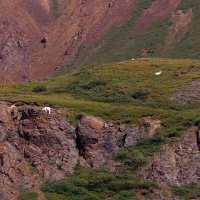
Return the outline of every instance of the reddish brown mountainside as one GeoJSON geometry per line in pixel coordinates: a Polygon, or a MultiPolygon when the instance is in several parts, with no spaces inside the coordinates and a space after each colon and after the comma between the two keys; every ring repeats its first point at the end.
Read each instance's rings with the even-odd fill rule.
{"type": "MultiPolygon", "coordinates": [[[[102,35],[110,30],[114,26],[120,26],[125,20],[129,18],[131,12],[141,0],[104,0],[76,0],[72,1],[66,0],[58,0],[59,8],[59,18],[55,19],[55,7],[52,0],[28,0],[30,1],[14,0],[6,1],[0,0],[0,77],[0,83],[13,82],[20,82],[38,78],[52,74],[59,66],[70,64],[73,60],[81,44],[90,45],[94,44],[102,35]]],[[[150,6],[145,11],[133,28],[133,33],[141,28],[144,32],[154,20],[161,19],[172,13],[174,14],[172,20],[176,29],[176,35],[181,29],[185,33],[189,22],[192,16],[192,11],[185,17],[180,14],[174,13],[177,6],[181,0],[175,0],[167,1],[157,0],[150,6]],[[180,20],[185,19],[184,23],[180,20]]],[[[163,52],[167,50],[175,37],[173,30],[166,43],[166,47],[163,52]]]]}

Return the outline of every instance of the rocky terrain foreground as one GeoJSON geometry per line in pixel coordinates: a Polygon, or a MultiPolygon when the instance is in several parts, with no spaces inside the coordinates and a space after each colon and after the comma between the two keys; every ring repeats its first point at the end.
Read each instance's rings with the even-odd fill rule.
{"type": "MultiPolygon", "coordinates": [[[[35,105],[28,105],[24,103],[12,104],[8,102],[0,101],[0,199],[15,199],[19,192],[16,188],[27,188],[33,191],[39,191],[39,185],[45,181],[50,181],[59,179],[71,175],[76,164],[79,162],[82,166],[90,168],[96,168],[106,164],[110,168],[114,170],[118,163],[112,162],[112,157],[118,149],[134,144],[142,137],[150,137],[155,129],[160,126],[158,121],[147,118],[143,119],[150,123],[151,127],[147,129],[143,127],[126,128],[122,125],[119,127],[112,123],[107,123],[99,118],[92,116],[83,116],[75,128],[71,125],[61,116],[57,114],[55,109],[51,114],[44,113],[41,108],[35,105]]],[[[164,188],[177,185],[178,186],[194,182],[200,185],[199,172],[200,155],[198,146],[199,142],[199,129],[196,138],[195,129],[191,129],[184,134],[178,143],[170,147],[168,145],[163,146],[162,150],[153,156],[150,163],[139,172],[138,176],[142,178],[157,182],[164,188]]]]}

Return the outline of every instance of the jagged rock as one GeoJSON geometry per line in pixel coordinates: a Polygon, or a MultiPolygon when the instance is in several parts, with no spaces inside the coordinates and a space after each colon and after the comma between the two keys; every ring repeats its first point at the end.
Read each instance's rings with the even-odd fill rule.
{"type": "Polygon", "coordinates": [[[150,136],[148,131],[143,127],[139,126],[132,128],[127,128],[123,125],[120,126],[118,130],[116,125],[111,123],[107,123],[100,119],[96,117],[92,116],[84,116],[80,121],[77,126],[77,142],[80,153],[89,165],[91,167],[99,167],[108,162],[119,148],[125,148],[136,143],[139,139],[150,136]]]}
{"type": "Polygon", "coordinates": [[[9,186],[4,185],[6,184],[1,184],[0,182],[0,199],[3,200],[16,200],[18,195],[19,195],[19,191],[18,191],[14,189],[9,186]]]}
{"type": "Polygon", "coordinates": [[[17,131],[16,124],[18,121],[20,117],[20,116],[19,112],[18,112],[16,107],[12,105],[9,106],[6,102],[0,101],[0,142],[1,142],[10,137],[12,133],[17,131]]]}
{"type": "Polygon", "coordinates": [[[151,162],[148,167],[146,167],[138,174],[142,177],[156,182],[160,185],[165,187],[170,186],[178,185],[176,186],[185,185],[194,182],[200,184],[200,155],[199,150],[197,145],[196,130],[192,130],[186,131],[178,143],[171,147],[167,145],[164,146],[159,153],[156,153],[153,157],[151,162]]]}
{"type": "Polygon", "coordinates": [[[30,188],[37,182],[34,179],[29,176],[30,175],[28,171],[27,173],[27,167],[26,165],[27,163],[23,161],[22,155],[21,155],[20,151],[15,148],[12,144],[6,141],[1,144],[0,149],[0,183],[10,185],[8,184],[25,185],[30,188]]]}
{"type": "Polygon", "coordinates": [[[84,158],[91,167],[100,167],[110,159],[116,151],[117,151],[118,147],[116,144],[116,137],[115,139],[116,127],[111,123],[106,123],[102,120],[96,117],[92,116],[84,116],[78,124],[77,129],[77,141],[78,147],[80,151],[80,155],[84,158]]]}
{"type": "Polygon", "coordinates": [[[182,200],[178,197],[173,195],[174,194],[167,193],[167,195],[163,195],[160,191],[155,191],[154,194],[153,200],[182,200]]]}
{"type": "Polygon", "coordinates": [[[133,128],[128,128],[124,131],[126,136],[125,139],[124,147],[127,147],[136,143],[136,141],[137,143],[139,139],[146,137],[148,137],[148,133],[146,133],[145,129],[142,127],[135,127],[133,128]]]}
{"type": "Polygon", "coordinates": [[[131,127],[124,129],[126,128],[120,128],[116,135],[117,145],[120,147],[125,147],[125,148],[132,145],[136,143],[142,138],[149,137],[148,133],[143,127],[137,126],[138,127],[130,128],[131,127]]]}
{"type": "Polygon", "coordinates": [[[18,111],[17,107],[6,102],[0,101],[0,199],[4,200],[8,199],[12,200],[16,200],[16,194],[18,194],[17,190],[9,188],[12,184],[17,188],[21,186],[33,190],[37,189],[43,180],[54,180],[65,177],[72,173],[78,158],[78,153],[76,149],[76,143],[75,128],[65,121],[63,117],[54,113],[48,114],[40,109],[30,107],[33,105],[29,105],[29,108],[24,109],[22,113],[18,111]]]}
{"type": "Polygon", "coordinates": [[[0,184],[0,199],[4,199],[2,200],[7,199],[8,199],[7,190],[3,187],[6,187],[0,184]]]}
{"type": "Polygon", "coordinates": [[[75,133],[75,129],[60,116],[56,114],[48,114],[41,110],[30,108],[24,110],[20,121],[19,130],[19,134],[21,138],[21,142],[23,150],[24,156],[37,170],[40,175],[45,178],[49,180],[53,180],[61,178],[67,175],[72,174],[74,168],[77,162],[78,156],[76,149],[75,133]]]}

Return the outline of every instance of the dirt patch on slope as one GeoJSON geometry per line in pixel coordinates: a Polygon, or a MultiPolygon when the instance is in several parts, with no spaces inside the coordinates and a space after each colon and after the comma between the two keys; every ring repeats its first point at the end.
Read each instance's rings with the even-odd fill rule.
{"type": "Polygon", "coordinates": [[[189,90],[190,91],[181,91],[174,94],[170,99],[171,100],[176,100],[180,103],[178,104],[185,104],[190,103],[190,101],[194,98],[198,98],[198,97],[200,93],[200,82],[198,81],[194,81],[194,82],[186,84],[185,87],[185,88],[189,90]]]}
{"type": "Polygon", "coordinates": [[[115,0],[110,0],[112,1],[107,1],[107,3],[103,2],[102,6],[104,6],[104,12],[102,16],[94,25],[90,30],[90,31],[87,37],[86,38],[85,44],[87,45],[91,45],[95,43],[95,41],[96,41],[113,26],[120,26],[124,21],[126,19],[129,17],[130,13],[134,8],[139,1],[140,0],[134,0],[130,1],[130,0],[123,1],[115,0]]]}
{"type": "Polygon", "coordinates": [[[184,13],[180,10],[179,10],[175,13],[172,14],[171,19],[171,20],[173,24],[170,28],[170,31],[168,36],[166,40],[166,44],[164,49],[163,50],[160,55],[161,55],[161,58],[170,46],[171,44],[180,42],[183,37],[187,31],[188,25],[190,23],[193,16],[193,12],[191,8],[190,8],[187,13],[184,13]]]}
{"type": "Polygon", "coordinates": [[[135,25],[132,34],[129,36],[132,37],[136,32],[140,31],[141,33],[145,33],[150,25],[151,25],[153,21],[160,19],[165,19],[168,15],[169,14],[173,13],[180,2],[182,0],[157,0],[146,10],[140,18],[135,25]]]}
{"type": "Polygon", "coordinates": [[[41,45],[40,40],[42,39],[43,33],[45,30],[45,23],[52,20],[52,17],[50,11],[49,14],[39,0],[29,1],[12,0],[8,2],[0,1],[0,39],[0,83],[13,82],[21,82],[29,80],[33,78],[32,74],[36,67],[31,68],[30,64],[35,54],[39,49],[41,45]]]}
{"type": "Polygon", "coordinates": [[[157,119],[155,119],[155,118],[151,116],[146,116],[148,117],[144,117],[140,118],[140,120],[144,120],[144,121],[149,123],[150,125],[149,129],[148,127],[149,135],[152,136],[154,134],[156,129],[160,127],[161,127],[161,121],[157,119]]]}
{"type": "Polygon", "coordinates": [[[50,5],[49,0],[42,0],[41,3],[48,14],[50,11],[50,5]]]}

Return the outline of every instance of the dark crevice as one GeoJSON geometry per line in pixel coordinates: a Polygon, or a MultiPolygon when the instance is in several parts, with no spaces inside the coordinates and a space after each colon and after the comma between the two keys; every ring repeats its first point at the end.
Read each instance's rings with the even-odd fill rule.
{"type": "Polygon", "coordinates": [[[1,156],[0,158],[0,166],[3,166],[4,162],[3,158],[1,156]]]}
{"type": "Polygon", "coordinates": [[[197,145],[200,152],[200,129],[198,129],[196,133],[196,137],[197,145]]]}

